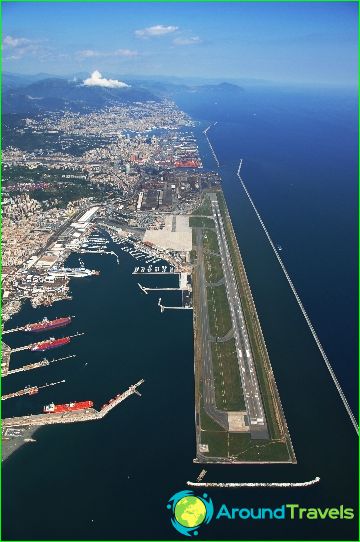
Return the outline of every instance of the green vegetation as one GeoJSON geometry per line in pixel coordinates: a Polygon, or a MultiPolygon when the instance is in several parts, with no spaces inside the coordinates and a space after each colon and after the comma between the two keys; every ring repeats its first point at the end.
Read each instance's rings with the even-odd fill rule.
{"type": "Polygon", "coordinates": [[[230,313],[225,286],[221,285],[216,287],[208,287],[207,290],[208,307],[210,332],[214,337],[223,337],[229,332],[232,326],[230,313]]]}
{"type": "Polygon", "coordinates": [[[202,403],[201,405],[200,416],[200,420],[201,430],[204,431],[220,431],[225,432],[225,429],[224,429],[210,417],[207,415],[204,409],[202,403]]]}
{"type": "Polygon", "coordinates": [[[196,261],[196,249],[195,251],[194,249],[190,251],[190,261],[193,265],[196,261]]]}
{"type": "Polygon", "coordinates": [[[87,174],[80,170],[63,168],[59,169],[52,169],[41,166],[31,169],[21,166],[13,166],[9,167],[3,167],[2,179],[4,192],[8,188],[14,196],[24,193],[24,191],[28,192],[31,197],[41,202],[46,201],[58,207],[65,207],[69,202],[83,198],[97,197],[102,198],[107,191],[107,187],[99,187],[90,183],[86,178],[87,174]],[[38,189],[30,186],[30,183],[42,185],[38,189]],[[63,175],[69,176],[69,178],[63,177],[63,175]]]}
{"type": "Polygon", "coordinates": [[[205,250],[207,250],[218,253],[219,252],[219,248],[216,231],[214,230],[207,229],[203,231],[203,246],[205,250]]]}
{"type": "Polygon", "coordinates": [[[215,392],[216,404],[219,409],[227,411],[234,411],[245,410],[245,403],[243,395],[234,338],[230,340],[222,343],[212,343],[212,358],[215,386],[215,392]]]}
{"type": "Polygon", "coordinates": [[[289,462],[289,454],[287,448],[286,443],[278,441],[256,440],[252,440],[249,432],[228,433],[224,431],[209,430],[201,430],[201,444],[207,444],[209,448],[209,452],[204,454],[211,458],[227,458],[231,457],[237,461],[250,462],[289,462]]]}
{"type": "MultiPolygon", "coordinates": [[[[201,443],[209,445],[209,452],[204,454],[211,461],[231,460],[242,462],[295,462],[296,460],[283,416],[281,405],[266,348],[243,264],[223,194],[220,190],[217,196],[222,214],[231,257],[237,282],[260,388],[270,436],[269,440],[256,440],[251,438],[250,432],[231,432],[219,429],[218,424],[203,412],[202,404],[200,419],[201,443]]],[[[223,343],[213,342],[211,346],[215,386],[215,398],[217,407],[224,411],[245,410],[245,403],[242,391],[240,374],[235,353],[235,340],[231,339],[223,343]]],[[[207,287],[210,333],[215,337],[223,337],[231,328],[231,319],[225,286],[207,287]]],[[[214,253],[214,242],[217,242],[214,229],[209,231],[203,241],[206,278],[218,276],[213,274],[219,270],[218,257],[214,253]]]]}
{"type": "Polygon", "coordinates": [[[16,166],[6,167],[2,166],[2,179],[3,185],[12,185],[18,183],[51,183],[60,182],[64,183],[84,181],[86,179],[80,179],[75,177],[87,177],[87,173],[85,173],[79,169],[67,169],[63,168],[59,169],[47,168],[42,166],[32,169],[22,166],[16,166]],[[74,178],[66,178],[61,176],[68,175],[74,176],[74,178]]]}
{"type": "Polygon", "coordinates": [[[89,150],[99,147],[106,147],[109,143],[111,138],[106,138],[89,135],[90,136],[80,136],[65,134],[60,132],[55,134],[49,133],[38,133],[28,130],[24,130],[20,131],[14,128],[4,124],[2,132],[2,144],[3,148],[11,146],[30,152],[41,149],[47,152],[60,152],[76,156],[80,156],[89,150]]]}
{"type": "Polygon", "coordinates": [[[196,230],[194,229],[192,229],[192,245],[193,249],[196,247],[197,243],[196,234],[196,230]]]}
{"type": "MultiPolygon", "coordinates": [[[[270,436],[273,439],[283,438],[283,429],[279,424],[279,416],[283,417],[280,401],[272,375],[271,367],[261,330],[260,324],[258,320],[244,266],[237,243],[234,231],[228,213],[224,196],[222,192],[218,192],[217,196],[222,214],[232,260],[238,285],[240,297],[252,351],[258,379],[270,436]]],[[[294,455],[289,437],[285,435],[288,442],[287,458],[294,458],[294,455]]],[[[286,443],[281,444],[286,447],[286,443]]]]}
{"type": "Polygon", "coordinates": [[[220,256],[217,256],[213,254],[208,253],[204,253],[205,275],[207,283],[216,283],[223,278],[223,272],[222,267],[221,260],[220,256]]]}
{"type": "Polygon", "coordinates": [[[209,218],[197,217],[190,217],[189,220],[189,226],[193,228],[197,227],[204,228],[213,228],[214,224],[213,219],[209,218]]]}
{"type": "Polygon", "coordinates": [[[228,457],[227,453],[228,447],[228,433],[225,431],[222,432],[218,431],[201,431],[201,443],[209,445],[209,451],[207,455],[210,457],[228,457]]]}
{"type": "Polygon", "coordinates": [[[201,204],[198,208],[194,210],[192,214],[194,215],[211,216],[212,214],[211,203],[209,198],[206,194],[206,197],[205,195],[201,204]]]}
{"type": "Polygon", "coordinates": [[[241,460],[248,461],[289,461],[289,454],[287,448],[286,443],[277,441],[257,440],[251,440],[249,433],[229,433],[229,450],[228,452],[230,456],[235,456],[240,462],[241,460]]]}
{"type": "Polygon", "coordinates": [[[104,194],[104,190],[91,186],[87,181],[83,184],[79,182],[79,184],[68,183],[63,185],[56,185],[43,189],[36,189],[31,192],[31,197],[39,201],[45,201],[49,200],[55,202],[57,207],[66,207],[69,202],[77,200],[81,198],[96,197],[100,197],[104,194]]]}

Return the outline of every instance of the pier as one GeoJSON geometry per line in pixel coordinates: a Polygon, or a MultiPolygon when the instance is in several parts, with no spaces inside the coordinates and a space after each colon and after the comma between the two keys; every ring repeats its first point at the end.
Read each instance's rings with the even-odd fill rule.
{"type": "Polygon", "coordinates": [[[6,335],[7,334],[16,332],[21,331],[25,331],[27,330],[27,326],[21,326],[23,327],[19,327],[7,330],[2,331],[2,335],[6,335]]]}
{"type": "MultiPolygon", "coordinates": [[[[39,324],[41,324],[44,322],[38,322],[34,324],[29,323],[23,326],[2,331],[2,335],[5,335],[11,333],[22,331],[29,331],[33,332],[33,329],[32,331],[31,326],[39,324]]],[[[47,328],[49,329],[39,330],[42,331],[51,331],[51,329],[57,329],[55,328],[47,328]]],[[[68,318],[75,318],[75,316],[70,316],[72,317],[65,317],[68,318]]],[[[70,319],[69,322],[67,323],[70,323],[70,319]]],[[[60,326],[63,327],[65,326],[60,326]]]]}
{"type": "Polygon", "coordinates": [[[216,125],[217,124],[217,120],[213,125],[208,126],[203,132],[206,138],[210,148],[213,156],[216,162],[218,168],[220,166],[219,161],[211,143],[208,137],[207,133],[210,129],[211,127],[216,125]]]}
{"type": "Polygon", "coordinates": [[[317,477],[309,481],[301,482],[195,482],[187,481],[186,484],[191,487],[212,488],[275,488],[290,488],[307,487],[312,486],[320,482],[320,477],[317,477]]]}
{"type": "Polygon", "coordinates": [[[180,275],[182,271],[169,270],[171,271],[163,271],[157,270],[159,271],[151,271],[153,270],[148,271],[147,272],[145,267],[141,268],[140,267],[136,267],[132,273],[132,275],[140,274],[143,275],[176,275],[176,274],[180,275]]]}
{"type": "MultiPolygon", "coordinates": [[[[42,343],[44,341],[40,341],[35,343],[33,343],[22,347],[14,348],[16,349],[11,349],[11,353],[19,352],[20,351],[31,349],[38,345],[42,343]]],[[[84,335],[84,333],[76,333],[75,335],[69,336],[68,336],[70,339],[76,337],[84,335]]],[[[45,341],[47,340],[46,338],[45,341]]]]}
{"type": "Polygon", "coordinates": [[[52,363],[72,358],[74,358],[77,356],[74,354],[68,356],[51,360],[47,360],[46,358],[38,362],[30,364],[25,365],[13,370],[8,370],[7,374],[1,376],[5,376],[38,368],[44,367],[49,365],[52,363]]]}
{"type": "Polygon", "coordinates": [[[205,476],[207,472],[204,468],[200,473],[197,479],[197,483],[201,482],[205,476]]]}
{"type": "Polygon", "coordinates": [[[1,372],[1,376],[5,376],[8,374],[9,370],[10,361],[11,349],[7,344],[3,343],[2,344],[2,353],[1,372]]]}
{"type": "Polygon", "coordinates": [[[299,296],[282,260],[276,247],[273,242],[263,221],[249,193],[245,184],[242,179],[240,174],[243,161],[241,158],[238,169],[237,175],[246,194],[264,231],[287,280],[311,332],[323,359],[329,372],[346,410],[349,416],[357,435],[359,435],[359,430],[358,423],[354,415],[332,367],[328,358],[306,311],[299,296]]]}
{"type": "Polygon", "coordinates": [[[138,284],[139,288],[146,294],[150,291],[191,291],[191,286],[187,281],[187,277],[188,273],[180,272],[178,273],[171,273],[174,274],[178,274],[179,276],[179,286],[177,287],[148,287],[142,286],[139,282],[138,284]]]}
{"type": "Polygon", "coordinates": [[[3,428],[9,427],[30,426],[38,426],[51,425],[61,423],[67,423],[82,422],[101,419],[120,403],[133,394],[140,395],[137,389],[140,385],[144,383],[144,379],[142,379],[135,384],[130,386],[127,390],[110,401],[102,407],[100,411],[93,408],[85,409],[76,411],[72,411],[60,413],[51,413],[31,415],[19,417],[6,418],[2,420],[2,424],[3,428]]]}
{"type": "Polygon", "coordinates": [[[146,293],[149,291],[178,291],[182,290],[182,288],[176,287],[152,287],[154,288],[149,287],[145,287],[138,283],[138,285],[143,292],[146,293]]]}
{"type": "Polygon", "coordinates": [[[40,389],[41,389],[57,385],[61,383],[65,383],[65,380],[60,381],[47,384],[40,386],[29,386],[25,388],[12,393],[1,396],[1,400],[3,401],[8,399],[17,397],[25,395],[33,395],[38,393],[40,389]]]}
{"type": "Polygon", "coordinates": [[[160,297],[158,301],[158,305],[160,308],[162,314],[165,310],[191,310],[194,308],[191,306],[165,306],[161,304],[161,299],[160,297]]]}

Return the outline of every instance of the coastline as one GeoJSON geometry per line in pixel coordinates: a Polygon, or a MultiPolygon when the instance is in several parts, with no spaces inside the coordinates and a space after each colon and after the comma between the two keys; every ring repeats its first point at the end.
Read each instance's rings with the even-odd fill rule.
{"type": "Polygon", "coordinates": [[[2,438],[2,463],[4,463],[8,458],[19,450],[24,446],[28,444],[36,444],[36,440],[34,438],[40,428],[38,427],[33,427],[29,426],[22,431],[22,437],[11,438],[5,437],[2,438]]]}

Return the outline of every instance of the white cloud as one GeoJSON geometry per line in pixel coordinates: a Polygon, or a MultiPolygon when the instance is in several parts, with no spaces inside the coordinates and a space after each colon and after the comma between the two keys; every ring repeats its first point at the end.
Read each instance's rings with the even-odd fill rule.
{"type": "Polygon", "coordinates": [[[31,43],[32,43],[30,39],[24,38],[16,38],[9,35],[8,35],[3,38],[3,45],[4,49],[22,47],[31,43]]]}
{"type": "Polygon", "coordinates": [[[5,55],[4,60],[16,60],[20,59],[29,54],[33,54],[39,51],[40,46],[39,42],[31,40],[26,38],[14,37],[10,35],[7,35],[3,38],[2,45],[5,55]]]}
{"type": "Polygon", "coordinates": [[[153,37],[158,37],[166,35],[174,32],[178,30],[178,26],[172,26],[156,25],[154,26],[149,27],[142,29],[136,30],[135,32],[135,36],[138,37],[142,38],[153,37]]]}
{"type": "Polygon", "coordinates": [[[137,51],[128,49],[118,49],[114,51],[105,52],[88,49],[86,50],[78,51],[76,54],[77,57],[83,59],[87,58],[114,57],[132,58],[138,56],[139,53],[137,51]]]}
{"type": "Polygon", "coordinates": [[[101,73],[97,70],[95,70],[90,77],[84,80],[83,83],[86,86],[97,86],[109,88],[125,88],[131,86],[123,82],[116,80],[103,78],[101,73]]]}
{"type": "Polygon", "coordinates": [[[197,36],[193,36],[195,37],[183,38],[179,37],[174,39],[173,42],[174,45],[185,46],[190,45],[194,45],[202,43],[202,40],[197,36]]]}

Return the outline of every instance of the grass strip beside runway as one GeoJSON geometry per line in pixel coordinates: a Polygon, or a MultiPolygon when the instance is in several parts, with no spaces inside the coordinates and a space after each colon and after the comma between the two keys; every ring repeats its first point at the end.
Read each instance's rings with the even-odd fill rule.
{"type": "Polygon", "coordinates": [[[238,411],[245,410],[245,403],[241,383],[234,338],[222,343],[212,343],[212,357],[215,386],[215,398],[217,408],[227,411],[238,411]]]}
{"type": "Polygon", "coordinates": [[[225,286],[221,285],[216,287],[207,287],[207,293],[209,320],[210,332],[213,337],[223,337],[229,332],[232,326],[231,317],[225,286]]]}

